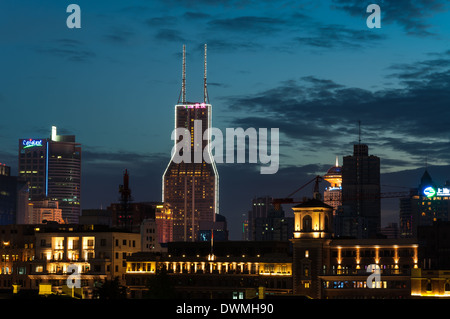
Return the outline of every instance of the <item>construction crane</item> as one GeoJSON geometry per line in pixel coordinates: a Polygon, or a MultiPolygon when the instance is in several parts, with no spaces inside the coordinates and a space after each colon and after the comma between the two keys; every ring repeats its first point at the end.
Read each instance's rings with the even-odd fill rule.
{"type": "Polygon", "coordinates": [[[279,211],[281,208],[281,204],[287,204],[300,203],[304,201],[295,201],[292,197],[293,195],[304,188],[310,184],[315,181],[314,191],[315,193],[319,191],[319,183],[323,178],[324,177],[318,175],[312,179],[284,198],[277,198],[273,199],[273,203],[275,210],[279,211]]]}
{"type": "MultiPolygon", "coordinates": [[[[282,204],[286,204],[303,203],[303,200],[299,201],[294,201],[293,195],[311,183],[315,181],[314,193],[319,193],[319,182],[324,178],[318,175],[312,179],[284,198],[277,198],[273,199],[273,205],[276,210],[280,210],[282,204]]],[[[408,197],[412,195],[411,190],[407,191],[397,192],[386,192],[380,193],[379,197],[371,195],[365,196],[360,196],[357,198],[346,198],[346,201],[350,201],[359,200],[381,198],[379,199],[392,198],[399,198],[408,197]]],[[[342,199],[331,199],[327,201],[342,201],[342,199]]],[[[381,185],[384,186],[390,186],[388,185],[381,185]]],[[[408,188],[406,187],[400,187],[403,188],[408,188]]]]}

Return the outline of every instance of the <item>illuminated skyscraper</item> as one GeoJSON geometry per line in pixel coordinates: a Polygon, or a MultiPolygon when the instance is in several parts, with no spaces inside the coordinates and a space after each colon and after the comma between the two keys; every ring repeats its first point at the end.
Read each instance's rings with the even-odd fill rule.
{"type": "Polygon", "coordinates": [[[331,167],[324,176],[324,180],[326,180],[329,184],[330,182],[330,186],[325,188],[324,195],[324,203],[329,205],[333,207],[333,213],[335,213],[337,209],[342,203],[342,167],[339,166],[338,158],[336,156],[336,162],[335,166],[331,167]]]}
{"type": "MultiPolygon", "coordinates": [[[[163,175],[163,202],[171,206],[173,219],[173,241],[197,241],[200,222],[215,222],[216,214],[218,214],[218,174],[214,160],[209,147],[211,136],[210,134],[203,140],[205,130],[211,128],[212,106],[209,102],[206,86],[206,44],[205,46],[204,100],[200,103],[186,102],[185,48],[183,45],[183,59],[182,88],[180,98],[175,108],[175,129],[180,128],[190,133],[190,145],[186,146],[190,149],[190,161],[184,161],[178,162],[174,161],[174,153],[163,175]],[[199,161],[197,156],[200,152],[202,156],[199,161]]],[[[175,141],[175,145],[182,140],[177,137],[175,141]]]]}
{"type": "Polygon", "coordinates": [[[19,139],[19,175],[29,182],[29,193],[30,199],[37,199],[47,198],[52,201],[58,201],[58,205],[62,212],[62,219],[67,223],[78,223],[81,210],[80,208],[81,194],[81,148],[80,144],[75,142],[75,136],[71,135],[57,135],[56,127],[52,127],[51,138],[31,139],[19,139]]]}
{"type": "Polygon", "coordinates": [[[418,234],[418,228],[421,226],[430,226],[437,221],[450,221],[450,184],[448,181],[443,185],[439,185],[433,181],[427,169],[422,175],[419,187],[410,189],[410,196],[404,198],[400,198],[400,236],[417,238],[418,234]]]}

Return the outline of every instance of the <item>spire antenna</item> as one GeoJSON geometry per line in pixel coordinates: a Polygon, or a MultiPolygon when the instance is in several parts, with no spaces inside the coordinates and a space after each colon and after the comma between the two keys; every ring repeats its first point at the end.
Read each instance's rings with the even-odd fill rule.
{"type": "Polygon", "coordinates": [[[183,45],[182,64],[182,87],[178,103],[180,103],[180,97],[181,99],[181,103],[184,104],[186,103],[186,52],[185,45],[183,45]]]}
{"type": "Polygon", "coordinates": [[[361,122],[359,119],[358,123],[359,129],[359,144],[361,144],[361,122]]]}
{"type": "Polygon", "coordinates": [[[207,89],[207,44],[205,44],[204,47],[204,103],[209,103],[209,99],[207,89]]]}

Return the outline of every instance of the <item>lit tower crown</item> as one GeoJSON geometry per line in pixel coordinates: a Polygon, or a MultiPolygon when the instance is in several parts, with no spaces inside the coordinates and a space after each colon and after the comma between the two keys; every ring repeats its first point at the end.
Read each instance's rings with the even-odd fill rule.
{"type": "MultiPolygon", "coordinates": [[[[182,81],[182,87],[178,102],[175,106],[175,128],[183,128],[190,132],[191,138],[191,162],[174,163],[173,155],[163,175],[163,202],[170,205],[173,215],[173,241],[196,241],[202,223],[215,222],[215,217],[218,212],[218,173],[210,148],[211,134],[204,138],[205,131],[211,127],[212,113],[212,106],[209,102],[207,90],[206,67],[207,48],[205,44],[204,49],[204,89],[202,102],[186,102],[186,57],[185,46],[183,46],[182,81]],[[199,153],[200,149],[202,156],[200,162],[196,157],[199,153]]],[[[182,137],[177,137],[175,145],[180,141],[182,137]]]]}
{"type": "Polygon", "coordinates": [[[342,167],[339,166],[338,157],[336,157],[336,162],[335,166],[331,167],[324,176],[324,180],[325,180],[330,183],[332,188],[340,188],[342,184],[342,167]]]}

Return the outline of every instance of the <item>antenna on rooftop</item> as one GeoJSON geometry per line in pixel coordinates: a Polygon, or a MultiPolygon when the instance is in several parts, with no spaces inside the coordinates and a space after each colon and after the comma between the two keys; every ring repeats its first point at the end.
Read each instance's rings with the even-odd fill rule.
{"type": "Polygon", "coordinates": [[[180,94],[180,98],[179,96],[178,103],[180,103],[180,101],[183,105],[186,101],[186,54],[185,45],[183,45],[183,49],[182,68],[182,88],[180,94]]]}
{"type": "Polygon", "coordinates": [[[361,122],[362,121],[358,120],[359,132],[359,136],[358,139],[360,145],[361,143],[361,122]]]}
{"type": "Polygon", "coordinates": [[[209,99],[207,89],[207,44],[205,44],[204,47],[204,103],[209,103],[209,99]]]}

